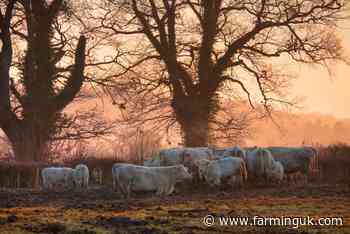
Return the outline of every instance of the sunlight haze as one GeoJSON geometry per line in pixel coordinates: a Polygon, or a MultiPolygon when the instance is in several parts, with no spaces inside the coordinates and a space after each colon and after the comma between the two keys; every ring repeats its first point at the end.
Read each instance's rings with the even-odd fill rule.
{"type": "MultiPolygon", "coordinates": [[[[349,89],[350,85],[350,66],[344,63],[339,63],[332,66],[332,76],[328,73],[327,69],[318,66],[314,67],[300,65],[297,72],[298,79],[294,81],[293,94],[299,96],[305,97],[305,100],[302,104],[304,108],[302,111],[309,112],[318,112],[329,115],[332,115],[339,118],[350,118],[349,102],[350,100],[350,93],[349,89]]],[[[343,42],[343,46],[346,51],[346,56],[350,57],[350,24],[348,23],[345,25],[340,27],[340,36],[343,42]]]]}

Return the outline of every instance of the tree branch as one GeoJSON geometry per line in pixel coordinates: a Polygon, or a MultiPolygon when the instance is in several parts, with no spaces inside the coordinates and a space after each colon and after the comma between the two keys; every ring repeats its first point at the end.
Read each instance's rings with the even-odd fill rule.
{"type": "Polygon", "coordinates": [[[73,100],[76,95],[79,91],[83,83],[84,79],[85,58],[86,40],[85,36],[81,35],[83,36],[80,36],[79,40],[75,54],[75,64],[73,70],[72,70],[70,78],[61,92],[55,97],[54,103],[55,103],[54,107],[55,111],[61,110],[73,100]]]}

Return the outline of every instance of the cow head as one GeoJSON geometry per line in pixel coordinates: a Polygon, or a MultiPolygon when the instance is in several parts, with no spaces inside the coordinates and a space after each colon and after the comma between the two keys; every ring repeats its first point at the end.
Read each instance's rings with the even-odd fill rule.
{"type": "Polygon", "coordinates": [[[205,159],[201,160],[198,160],[196,163],[196,164],[198,168],[199,179],[202,180],[204,179],[204,176],[208,167],[210,163],[210,161],[205,159]]]}
{"type": "Polygon", "coordinates": [[[190,180],[192,179],[192,175],[188,172],[188,170],[185,166],[181,165],[177,166],[177,171],[176,173],[178,182],[179,181],[186,180],[190,180]]]}

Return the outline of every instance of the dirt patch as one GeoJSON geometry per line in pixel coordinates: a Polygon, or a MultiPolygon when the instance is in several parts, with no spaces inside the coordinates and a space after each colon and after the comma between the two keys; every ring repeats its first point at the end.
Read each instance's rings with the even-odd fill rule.
{"type": "Polygon", "coordinates": [[[239,191],[225,190],[213,192],[212,189],[204,188],[198,191],[187,191],[166,197],[160,197],[139,194],[128,200],[121,199],[119,195],[107,188],[93,188],[83,192],[72,191],[56,193],[26,190],[0,190],[0,223],[1,233],[76,233],[95,234],[148,233],[186,233],[263,233],[268,234],[283,233],[287,234],[328,233],[350,233],[350,191],[349,184],[331,185],[310,184],[306,186],[256,188],[249,186],[239,191]],[[223,226],[218,223],[220,217],[251,217],[255,216],[277,217],[284,216],[303,217],[309,216],[316,217],[341,217],[345,220],[343,226],[312,227],[304,226],[297,229],[265,226],[264,227],[236,225],[229,225],[223,226]],[[215,225],[208,227],[203,224],[203,218],[208,215],[212,215],[216,221],[215,225]]]}

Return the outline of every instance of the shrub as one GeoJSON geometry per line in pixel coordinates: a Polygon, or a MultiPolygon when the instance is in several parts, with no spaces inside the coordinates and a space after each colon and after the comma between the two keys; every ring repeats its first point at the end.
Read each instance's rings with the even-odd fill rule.
{"type": "Polygon", "coordinates": [[[320,179],[323,181],[329,181],[327,182],[336,181],[349,181],[350,175],[350,145],[340,143],[338,144],[334,144],[327,147],[320,147],[319,151],[319,155],[320,179]]]}

